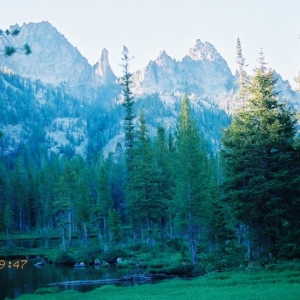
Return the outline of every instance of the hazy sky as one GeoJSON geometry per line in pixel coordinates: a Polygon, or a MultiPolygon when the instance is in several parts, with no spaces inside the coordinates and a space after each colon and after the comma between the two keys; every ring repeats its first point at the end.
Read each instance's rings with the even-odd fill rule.
{"type": "Polygon", "coordinates": [[[248,65],[247,71],[251,72],[255,66],[257,57],[262,46],[268,65],[278,72],[294,86],[293,79],[300,70],[300,0],[160,0],[12,0],[0,0],[1,5],[0,18],[0,28],[5,29],[12,25],[47,20],[59,30],[88,60],[93,66],[99,58],[102,48],[108,48],[111,65],[116,74],[120,75],[120,67],[122,46],[126,44],[134,58],[131,64],[131,71],[143,68],[150,60],[154,60],[161,50],[165,50],[171,57],[181,60],[198,39],[212,43],[228,63],[234,74],[236,67],[236,38],[240,37],[244,56],[248,65]]]}

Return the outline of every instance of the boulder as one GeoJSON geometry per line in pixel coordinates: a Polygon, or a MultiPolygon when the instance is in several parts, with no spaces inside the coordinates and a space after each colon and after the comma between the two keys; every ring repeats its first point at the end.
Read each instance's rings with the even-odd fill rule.
{"type": "Polygon", "coordinates": [[[101,266],[104,267],[109,267],[110,265],[108,262],[104,261],[103,260],[101,266]]]}
{"type": "Polygon", "coordinates": [[[73,266],[76,268],[85,268],[86,266],[87,265],[83,262],[79,262],[81,263],[77,263],[73,266]]]}

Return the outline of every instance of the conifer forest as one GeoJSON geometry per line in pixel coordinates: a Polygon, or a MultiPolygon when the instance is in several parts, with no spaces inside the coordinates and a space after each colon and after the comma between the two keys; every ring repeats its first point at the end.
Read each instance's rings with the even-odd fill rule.
{"type": "MultiPolygon", "coordinates": [[[[131,90],[130,55],[128,49],[124,47],[122,57],[123,74],[118,92],[122,92],[123,103],[112,114],[106,113],[100,103],[92,103],[82,106],[78,100],[59,89],[52,89],[38,81],[32,82],[15,75],[0,73],[0,106],[2,125],[17,124],[21,119],[28,131],[22,132],[22,142],[14,149],[10,148],[13,132],[1,131],[0,146],[0,232],[4,242],[2,250],[8,253],[16,248],[14,237],[16,234],[33,235],[42,238],[56,238],[59,242],[59,251],[66,252],[75,247],[81,247],[87,251],[92,248],[104,253],[120,249],[124,252],[137,251],[175,252],[192,266],[204,261],[231,267],[250,260],[289,259],[300,258],[300,143],[297,134],[297,115],[288,104],[278,100],[278,92],[275,88],[277,74],[267,67],[262,52],[253,76],[247,76],[244,71],[244,62],[239,43],[237,48],[239,67],[238,73],[239,87],[238,100],[240,105],[228,119],[220,112],[216,122],[223,122],[223,129],[216,133],[220,138],[220,147],[216,150],[201,129],[188,96],[184,96],[177,105],[176,131],[156,124],[156,132],[150,134],[149,125],[152,115],[144,111],[142,103],[135,98],[131,90]],[[59,152],[49,151],[43,142],[45,138],[45,126],[63,126],[51,123],[52,117],[69,116],[87,121],[86,128],[89,141],[85,156],[79,155],[69,146],[61,147],[59,152]],[[118,116],[122,116],[122,122],[110,130],[122,127],[124,136],[123,143],[118,143],[113,151],[103,153],[102,148],[114,133],[108,131],[108,124],[114,123],[118,116]],[[49,102],[40,107],[31,97],[42,90],[49,102]],[[34,132],[33,136],[26,142],[28,132],[34,132]],[[23,88],[19,89],[11,88],[12,84],[23,88]]],[[[163,115],[164,106],[154,96],[148,96],[149,103],[153,103],[153,114],[157,109],[163,115]]],[[[64,135],[75,144],[80,142],[80,135],[75,137],[70,131],[71,122],[64,135]]],[[[107,89],[102,96],[111,97],[107,89]]]]}

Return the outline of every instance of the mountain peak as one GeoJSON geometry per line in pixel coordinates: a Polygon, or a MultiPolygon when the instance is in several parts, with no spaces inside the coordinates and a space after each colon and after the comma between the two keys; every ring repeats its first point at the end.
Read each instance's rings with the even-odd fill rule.
{"type": "Polygon", "coordinates": [[[197,39],[195,44],[189,51],[189,52],[188,56],[192,58],[194,60],[199,60],[203,61],[206,60],[211,61],[215,61],[219,59],[220,58],[220,54],[217,51],[213,45],[208,42],[205,41],[204,43],[199,39],[197,39]]]}
{"type": "Polygon", "coordinates": [[[108,50],[105,48],[103,48],[101,52],[101,55],[99,60],[95,66],[95,74],[99,76],[101,80],[101,83],[105,83],[114,82],[116,79],[116,77],[111,68],[109,61],[109,57],[108,50]]]}
{"type": "Polygon", "coordinates": [[[168,56],[165,50],[161,50],[163,51],[160,51],[158,57],[161,57],[168,56]]]}
{"type": "Polygon", "coordinates": [[[36,22],[23,23],[22,26],[19,26],[19,24],[17,24],[10,26],[11,29],[18,28],[22,29],[21,30],[20,35],[23,35],[30,36],[30,32],[38,32],[42,31],[43,32],[48,31],[48,34],[59,34],[63,36],[49,21],[45,21],[45,20],[40,22],[34,23],[36,22]]]}
{"type": "Polygon", "coordinates": [[[84,82],[89,81],[92,73],[91,67],[86,59],[80,53],[77,48],[73,47],[65,37],[52,25],[47,21],[36,23],[24,23],[21,27],[17,24],[10,28],[20,28],[20,34],[14,38],[14,44],[17,48],[27,43],[31,46],[32,54],[28,56],[14,55],[8,59],[4,56],[0,56],[0,64],[12,70],[16,73],[20,75],[34,80],[38,79],[46,83],[52,84],[56,86],[62,84],[68,84],[69,88],[77,94],[81,88],[80,85],[84,82]]]}
{"type": "Polygon", "coordinates": [[[173,62],[173,59],[167,54],[165,50],[161,50],[156,60],[155,61],[158,66],[164,66],[168,64],[173,62]]]}

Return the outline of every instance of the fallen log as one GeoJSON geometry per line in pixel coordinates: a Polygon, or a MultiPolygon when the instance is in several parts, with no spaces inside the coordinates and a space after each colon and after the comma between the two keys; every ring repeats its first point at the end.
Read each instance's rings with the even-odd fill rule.
{"type": "Polygon", "coordinates": [[[124,283],[128,282],[137,283],[143,283],[158,280],[160,280],[173,277],[174,276],[170,276],[163,274],[158,274],[156,275],[134,275],[111,279],[88,280],[80,281],[71,281],[59,282],[47,284],[47,286],[61,286],[59,285],[67,286],[82,285],[103,284],[112,284],[120,282],[124,282],[124,283]]]}

